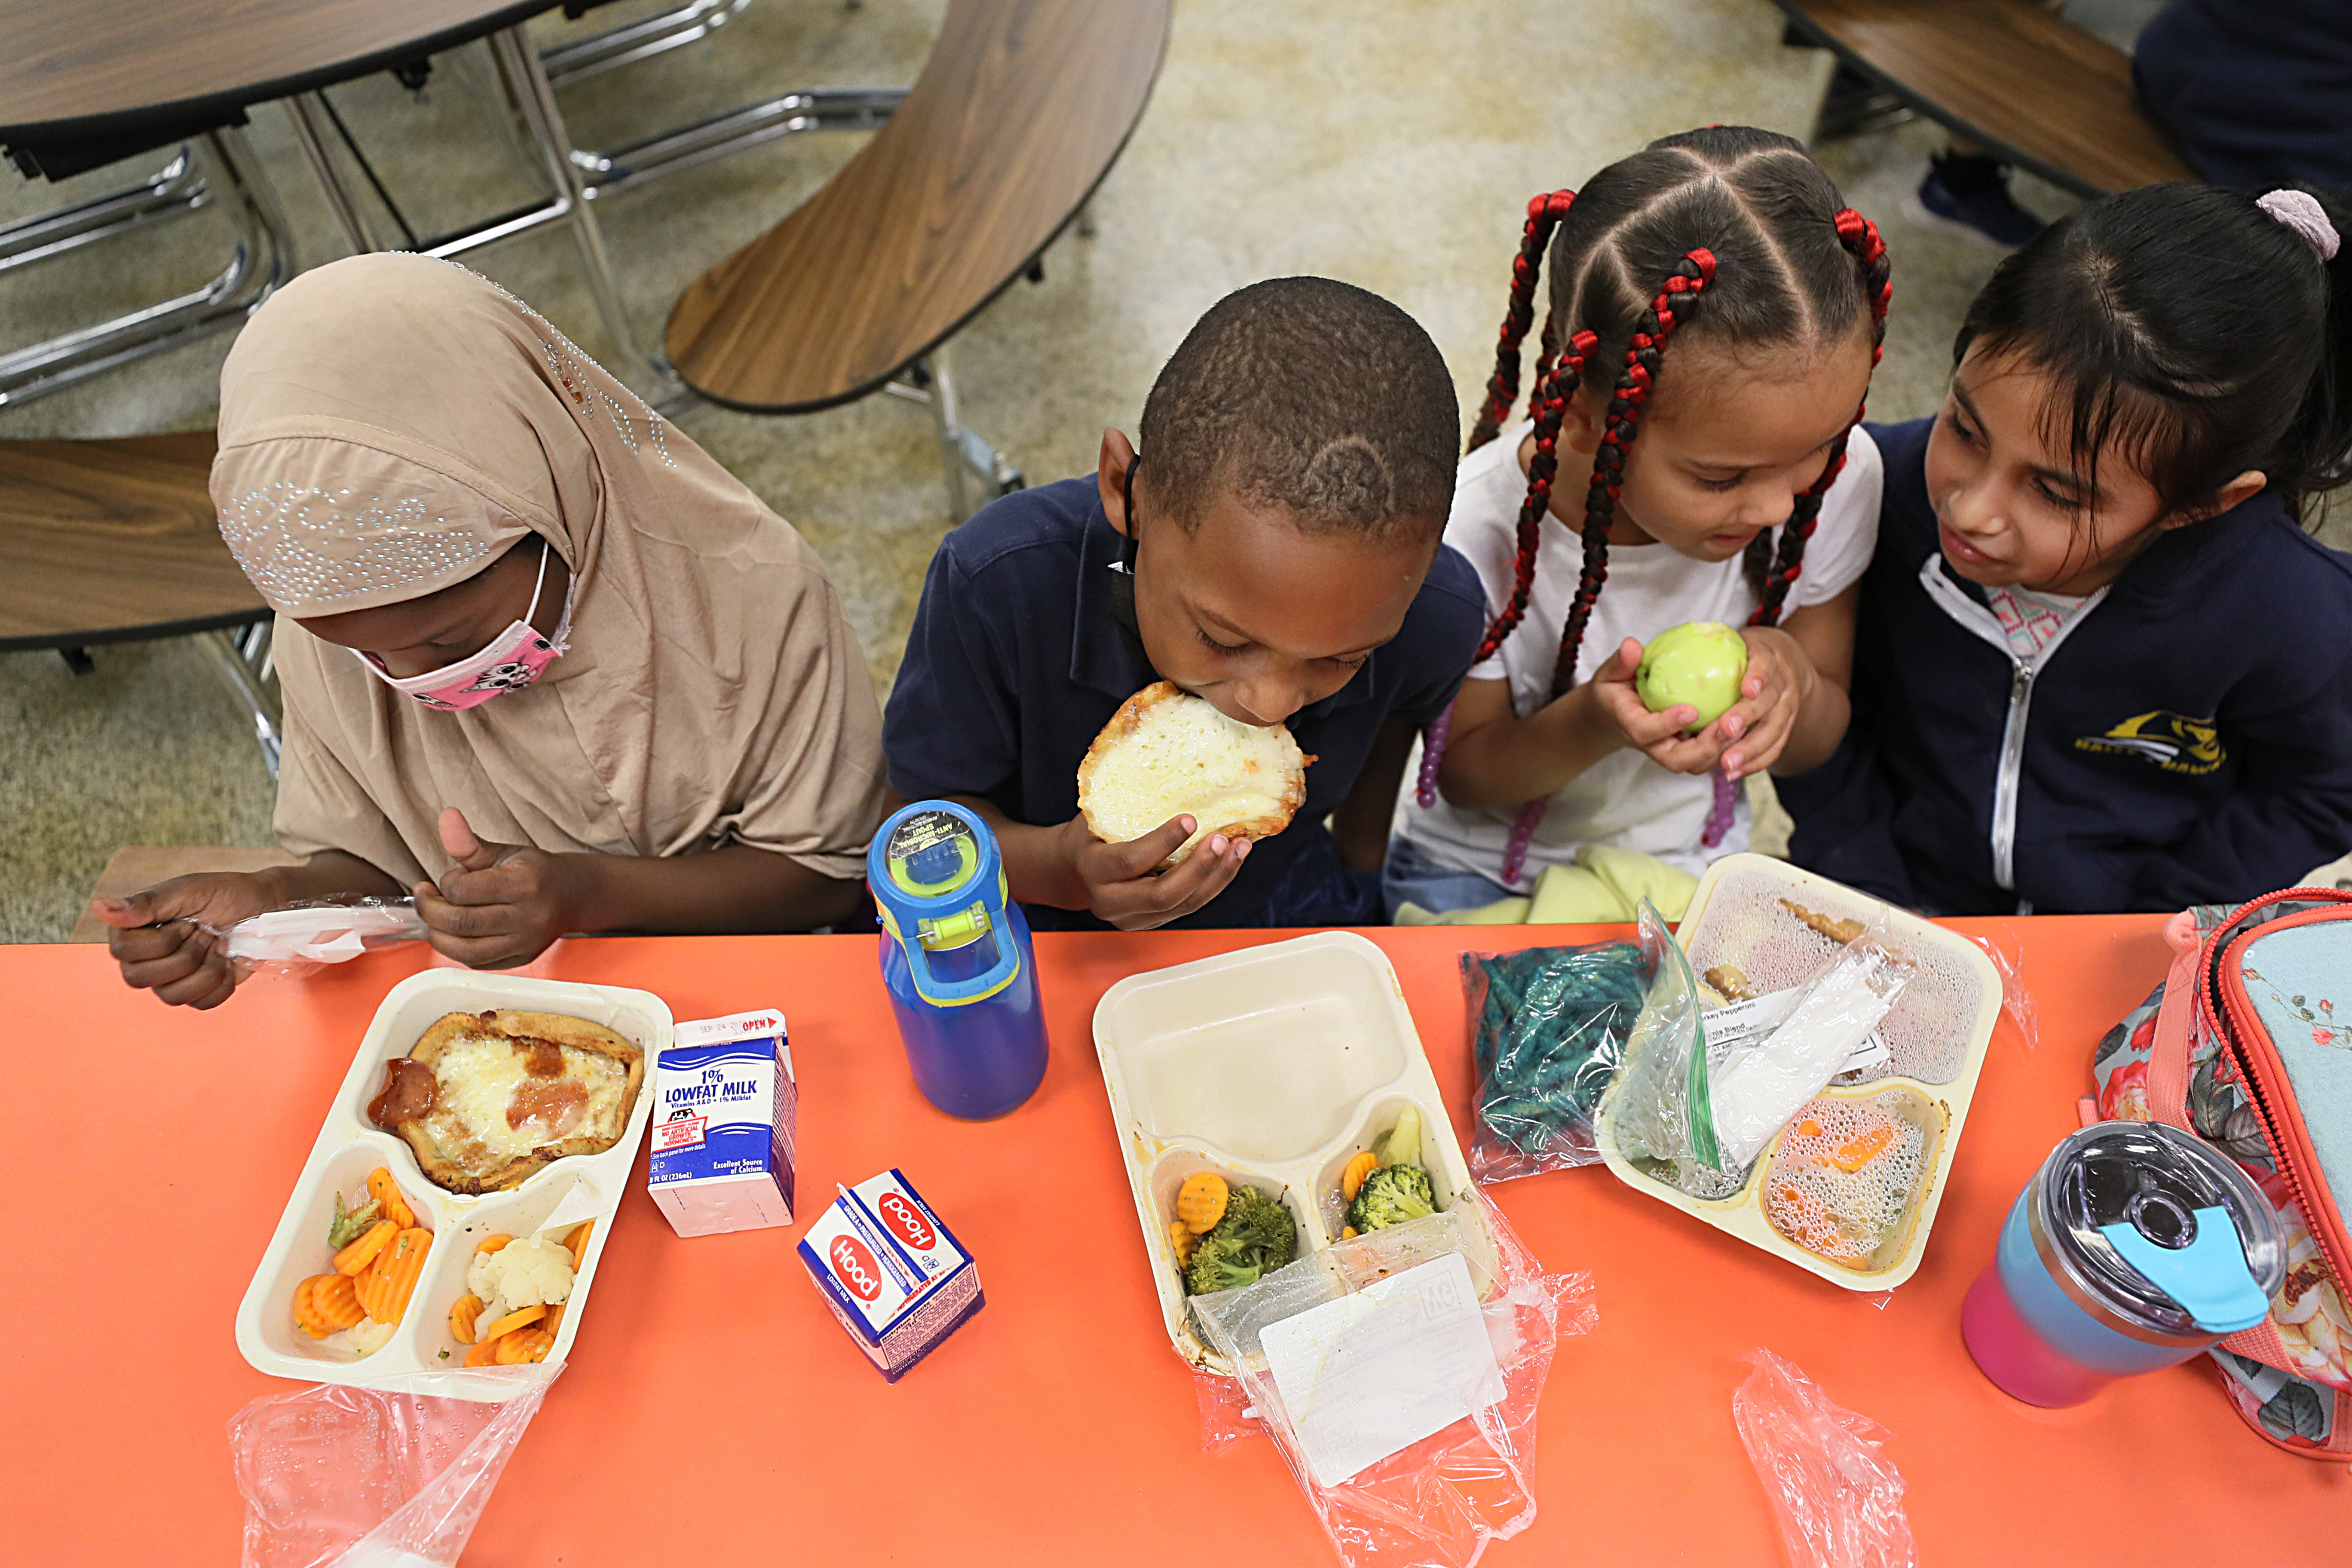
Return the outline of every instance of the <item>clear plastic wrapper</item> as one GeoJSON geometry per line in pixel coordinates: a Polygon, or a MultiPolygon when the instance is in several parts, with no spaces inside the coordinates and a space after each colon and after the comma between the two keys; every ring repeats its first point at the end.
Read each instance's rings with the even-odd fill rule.
{"type": "Polygon", "coordinates": [[[324,1384],[255,1399],[226,1424],[236,1477],[247,1507],[242,1568],[443,1568],[457,1563],[501,1475],[562,1365],[549,1364],[426,1374],[415,1380],[412,1391],[324,1384]],[[463,1397],[443,1392],[467,1379],[527,1384],[520,1394],[463,1397]]]}
{"type": "MultiPolygon", "coordinates": [[[[1234,1366],[1246,1408],[1274,1438],[1345,1564],[1363,1568],[1467,1568],[1491,1542],[1518,1533],[1537,1514],[1533,1466],[1537,1408],[1559,1334],[1588,1331],[1594,1319],[1589,1274],[1548,1275],[1475,1187],[1450,1209],[1323,1249],[1244,1289],[1191,1299],[1190,1309],[1203,1338],[1234,1366]],[[1314,1381],[1302,1397],[1296,1345],[1307,1322],[1328,1323],[1337,1312],[1343,1324],[1313,1352],[1314,1381]],[[1386,1452],[1372,1430],[1414,1431],[1425,1434],[1386,1452]],[[1458,1294],[1421,1291],[1419,1280],[1458,1280],[1458,1294]],[[1484,1228],[1461,1217],[1469,1203],[1481,1207],[1484,1228]],[[1451,1407],[1467,1413],[1433,1426],[1451,1407]]],[[[1204,1442],[1219,1433],[1204,1419],[1204,1442]]]]}
{"type": "Polygon", "coordinates": [[[2038,1046],[2038,1008],[2021,976],[2022,949],[2012,930],[2005,927],[1994,931],[1971,933],[1967,938],[1988,956],[2000,974],[2002,993],[2001,1009],[2029,1052],[2038,1046]]]}
{"type": "Polygon", "coordinates": [[[1489,1183],[1599,1163],[1594,1123],[1603,1094],[1622,1063],[1625,1042],[1642,1008],[1651,967],[1635,943],[1613,942],[1586,946],[1534,948],[1509,953],[1465,953],[1460,958],[1477,1079],[1477,1120],[1468,1163],[1475,1178],[1489,1183]]]}
{"type": "Polygon", "coordinates": [[[1906,968],[1866,934],[1848,943],[1801,992],[1786,1019],[1762,1037],[1727,1053],[1709,1043],[1708,1108],[1720,1168],[1746,1170],[1769,1142],[1863,1049],[1906,983],[1906,968]]]}
{"type": "Polygon", "coordinates": [[[225,929],[205,928],[226,943],[226,953],[243,977],[258,974],[289,977],[310,973],[323,965],[346,962],[375,949],[426,937],[426,927],[412,899],[365,898],[342,900],[306,900],[253,916],[225,929]]]}
{"type": "Polygon", "coordinates": [[[1864,1416],[1836,1405],[1795,1365],[1761,1346],[1743,1358],[1755,1369],[1732,1397],[1734,1420],[1778,1521],[1791,1568],[1915,1568],[1918,1558],[1903,1505],[1905,1483],[1897,1468],[1880,1451],[1888,1433],[1864,1416]]]}

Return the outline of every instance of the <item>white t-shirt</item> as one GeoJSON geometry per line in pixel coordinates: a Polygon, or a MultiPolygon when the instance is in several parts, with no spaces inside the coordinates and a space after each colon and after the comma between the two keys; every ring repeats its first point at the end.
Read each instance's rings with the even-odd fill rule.
{"type": "MultiPolygon", "coordinates": [[[[1557,792],[1535,833],[1518,886],[1530,887],[1547,866],[1573,862],[1578,847],[1589,844],[1641,850],[1696,873],[1710,859],[1745,847],[1749,826],[1743,793],[1730,834],[1710,851],[1698,842],[1714,799],[1713,775],[1674,773],[1629,746],[1612,754],[1557,792]]],[[[1705,563],[1654,542],[1609,549],[1608,574],[1579,650],[1576,680],[1580,683],[1630,636],[1643,642],[1682,622],[1713,620],[1740,627],[1759,605],[1738,559],[1705,563]]],[[[1530,426],[1524,423],[1469,455],[1461,464],[1444,540],[1468,559],[1483,578],[1490,616],[1506,605],[1514,582],[1517,523],[1528,486],[1516,457],[1530,426]]],[[[1845,467],[1827,494],[1782,616],[1832,598],[1861,578],[1874,547],[1883,484],[1883,462],[1868,433],[1857,426],[1850,436],[1845,467]]],[[[1581,574],[1580,536],[1555,516],[1546,515],[1527,615],[1495,655],[1468,672],[1471,679],[1507,679],[1515,713],[1528,716],[1547,704],[1560,635],[1581,574]]],[[[1499,880],[1513,816],[1460,809],[1442,798],[1426,810],[1412,798],[1418,759],[1408,771],[1392,828],[1438,864],[1499,880]]],[[[1583,490],[1564,463],[1558,495],[1583,490]]]]}

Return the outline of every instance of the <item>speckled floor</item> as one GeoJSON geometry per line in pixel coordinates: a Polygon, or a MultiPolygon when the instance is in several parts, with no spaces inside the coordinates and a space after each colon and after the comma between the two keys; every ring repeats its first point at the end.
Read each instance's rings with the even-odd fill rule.
{"type": "MultiPolygon", "coordinates": [[[[1830,68],[1826,55],[1780,47],[1780,16],[1763,0],[1563,0],[1538,9],[1503,0],[1183,1],[1150,109],[1096,202],[1097,236],[1066,237],[1048,254],[1042,285],[1016,285],[956,342],[953,359],[967,417],[1039,481],[1090,468],[1103,426],[1131,426],[1156,367],[1201,310],[1232,288],[1267,276],[1310,271],[1342,278],[1390,295],[1430,328],[1466,394],[1483,381],[1525,197],[1584,176],[1646,139],[1698,123],[1743,121],[1804,134],[1830,68]]],[[[111,848],[122,843],[267,843],[269,788],[245,721],[188,647],[169,642],[95,649],[97,673],[76,678],[54,654],[0,655],[0,940],[62,938],[111,848]]],[[[940,478],[927,410],[881,396],[812,417],[773,421],[700,408],[680,424],[811,538],[843,590],[877,683],[890,679],[927,559],[944,526],[940,478]]],[[[927,54],[942,0],[762,0],[710,41],[564,89],[565,114],[580,144],[607,145],[794,86],[909,82],[927,54]]],[[[622,194],[598,208],[635,330],[652,342],[687,282],[817,189],[862,139],[827,133],[794,138],[622,194]]],[[[429,233],[538,194],[469,89],[487,64],[471,49],[444,58],[420,100],[382,76],[331,94],[413,224],[429,233]]],[[[1939,396],[1953,326],[1995,258],[1906,224],[1900,202],[1939,133],[1915,124],[1822,153],[1852,202],[1882,224],[1895,258],[1897,302],[1872,412],[1894,418],[1927,412],[1939,396]]],[[[205,214],[0,279],[0,342],[11,347],[188,287],[217,266],[223,229],[205,214]]],[[[210,424],[225,336],[0,414],[0,437],[102,436],[210,424]]],[[[593,349],[604,342],[562,236],[543,234],[469,258],[593,349]]],[[[250,132],[313,265],[345,251],[278,107],[260,107],[250,132]]],[[[0,220],[121,184],[127,165],[50,188],[0,176],[0,220]]],[[[2054,216],[2067,198],[2021,179],[2021,198],[2054,216]]],[[[595,27],[660,7],[638,0],[593,13],[595,27]]]]}

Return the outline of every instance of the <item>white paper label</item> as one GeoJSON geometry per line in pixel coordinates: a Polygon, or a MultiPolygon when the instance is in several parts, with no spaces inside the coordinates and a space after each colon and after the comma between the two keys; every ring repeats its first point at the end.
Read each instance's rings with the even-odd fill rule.
{"type": "MultiPolygon", "coordinates": [[[[1702,1021],[1710,1058],[1717,1071],[1735,1055],[1766,1037],[1789,1017],[1803,992],[1803,987],[1792,987],[1704,1012],[1702,1021]]],[[[1892,1051],[1874,1028],[1838,1070],[1837,1076],[1878,1067],[1891,1060],[1892,1051]]]]}
{"type": "Polygon", "coordinates": [[[1502,1376],[1465,1260],[1457,1252],[1450,1254],[1265,1328],[1260,1342],[1292,1426],[1319,1484],[1329,1488],[1503,1398],[1502,1376]]]}

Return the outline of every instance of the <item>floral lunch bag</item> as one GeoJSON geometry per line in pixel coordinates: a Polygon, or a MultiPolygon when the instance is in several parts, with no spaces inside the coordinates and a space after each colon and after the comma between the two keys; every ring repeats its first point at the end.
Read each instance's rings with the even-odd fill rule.
{"type": "Polygon", "coordinates": [[[2305,888],[2276,892],[2236,908],[2203,906],[2174,917],[2163,930],[2175,955],[2167,981],[2099,1042],[2093,1063],[2097,1112],[2105,1119],[2162,1121],[2196,1134],[2235,1159],[2277,1207],[2289,1245],[2287,1273],[2266,1321],[2226,1338],[2212,1352],[2225,1390],[2244,1419],[2279,1447],[2314,1458],[2352,1457],[2352,1245],[2336,1194],[2352,1194],[2352,891],[2305,888]]]}

